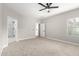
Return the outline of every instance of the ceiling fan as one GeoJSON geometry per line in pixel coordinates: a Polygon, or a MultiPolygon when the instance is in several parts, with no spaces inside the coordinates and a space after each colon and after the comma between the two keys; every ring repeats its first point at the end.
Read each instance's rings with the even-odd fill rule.
{"type": "Polygon", "coordinates": [[[50,12],[49,9],[55,8],[59,8],[59,6],[50,6],[54,3],[46,3],[45,5],[41,3],[37,3],[45,8],[42,9],[38,11],[42,11],[48,9],[48,12],[50,12]]]}

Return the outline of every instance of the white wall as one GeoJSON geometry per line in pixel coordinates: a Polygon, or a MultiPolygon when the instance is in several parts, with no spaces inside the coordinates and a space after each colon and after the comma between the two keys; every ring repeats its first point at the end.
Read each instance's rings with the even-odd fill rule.
{"type": "Polygon", "coordinates": [[[67,33],[67,21],[72,18],[77,17],[79,17],[79,9],[77,9],[63,13],[53,16],[47,18],[43,20],[46,24],[46,37],[52,38],[56,38],[62,40],[74,42],[79,43],[79,35],[78,37],[74,36],[69,36],[67,33]]]}
{"type": "MultiPolygon", "coordinates": [[[[31,17],[32,16],[27,14],[27,16],[24,16],[15,11],[17,12],[9,7],[7,7],[7,5],[5,4],[2,5],[2,14],[1,14],[1,9],[0,9],[0,13],[2,17],[2,21],[0,16],[0,22],[1,22],[0,24],[3,24],[1,25],[2,26],[2,28],[0,27],[1,30],[0,30],[0,32],[2,32],[3,35],[3,39],[0,39],[0,44],[2,47],[4,47],[8,45],[8,39],[7,39],[8,37],[7,37],[8,35],[7,35],[7,16],[13,17],[11,17],[18,20],[18,38],[17,41],[19,41],[19,40],[24,40],[24,39],[34,38],[35,37],[35,23],[37,19],[33,17],[31,17]],[[1,31],[2,30],[2,31],[1,31]]],[[[12,42],[16,40],[12,40],[12,42]]],[[[2,37],[1,35],[0,38],[2,37]]],[[[0,7],[1,8],[1,7],[0,7]]],[[[1,34],[1,33],[0,33],[1,34]]]]}
{"type": "Polygon", "coordinates": [[[0,44],[2,41],[2,4],[0,4],[0,44]]]}
{"type": "Polygon", "coordinates": [[[2,4],[0,4],[0,55],[2,51],[2,47],[1,49],[3,40],[2,37],[2,4]]]}
{"type": "MultiPolygon", "coordinates": [[[[5,4],[0,4],[0,54],[1,56],[2,49],[7,46],[9,42],[8,41],[7,28],[7,16],[10,16],[17,19],[19,23],[18,22],[19,27],[18,25],[19,32],[22,26],[20,26],[22,23],[21,18],[22,16],[18,13],[10,8],[9,9],[6,5],[5,7],[5,4]]],[[[16,40],[11,40],[14,41],[16,40]]],[[[18,32],[18,34],[19,34],[19,33],[18,32]]],[[[19,39],[18,38],[18,40],[19,40],[19,39]]]]}
{"type": "MultiPolygon", "coordinates": [[[[2,23],[3,29],[3,43],[4,41],[3,45],[7,45],[8,44],[8,40],[7,37],[8,39],[7,30],[7,16],[9,16],[13,18],[18,20],[18,22],[21,20],[21,16],[15,11],[10,8],[8,8],[4,3],[3,5],[3,19],[2,23]]],[[[19,23],[17,24],[19,25],[18,28],[19,30],[20,24],[19,23]]],[[[11,40],[14,41],[16,40],[11,40]]]]}
{"type": "MultiPolygon", "coordinates": [[[[32,38],[36,37],[35,36],[35,23],[37,22],[37,18],[33,17],[33,15],[27,13],[25,16],[18,13],[13,9],[12,10],[9,6],[8,9],[6,6],[7,10],[7,12],[5,8],[5,14],[10,15],[11,15],[11,17],[17,18],[18,22],[18,41],[21,40],[32,38]]],[[[18,8],[18,10],[19,10],[19,9],[18,8]]]]}
{"type": "Polygon", "coordinates": [[[26,16],[28,17],[23,17],[23,25],[22,29],[23,27],[22,32],[20,35],[20,37],[26,39],[30,38],[34,38],[35,36],[35,24],[37,21],[37,19],[31,16],[26,16]]]}

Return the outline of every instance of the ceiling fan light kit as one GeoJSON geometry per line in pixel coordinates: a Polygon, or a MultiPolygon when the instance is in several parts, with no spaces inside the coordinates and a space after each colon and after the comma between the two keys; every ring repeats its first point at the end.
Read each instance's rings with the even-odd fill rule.
{"type": "Polygon", "coordinates": [[[55,8],[53,9],[58,8],[60,7],[58,6],[50,6],[54,3],[46,3],[45,5],[42,3],[37,3],[45,8],[42,9],[38,11],[42,11],[47,9],[48,14],[50,11],[50,9],[55,8]]]}

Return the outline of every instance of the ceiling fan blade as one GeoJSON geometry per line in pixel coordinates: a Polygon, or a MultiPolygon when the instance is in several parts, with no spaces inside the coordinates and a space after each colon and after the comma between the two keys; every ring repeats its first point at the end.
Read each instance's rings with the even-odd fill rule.
{"type": "Polygon", "coordinates": [[[38,11],[41,11],[47,9],[45,8],[40,10],[38,11]]]}
{"type": "Polygon", "coordinates": [[[44,7],[47,7],[41,3],[37,3],[44,7]]]}
{"type": "Polygon", "coordinates": [[[48,9],[53,8],[59,8],[59,6],[54,6],[52,7],[51,7],[48,9]]]}
{"type": "Polygon", "coordinates": [[[53,3],[49,3],[49,6],[53,5],[51,4],[53,3]]]}

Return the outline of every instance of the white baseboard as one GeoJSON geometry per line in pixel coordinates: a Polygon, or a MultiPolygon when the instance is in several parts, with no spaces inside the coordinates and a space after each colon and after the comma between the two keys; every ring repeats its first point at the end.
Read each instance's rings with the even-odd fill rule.
{"type": "Polygon", "coordinates": [[[37,37],[35,36],[28,36],[30,37],[18,38],[20,40],[16,40],[16,42],[23,40],[26,40],[31,39],[37,37]]]}
{"type": "Polygon", "coordinates": [[[73,45],[79,46],[79,44],[74,42],[67,41],[54,38],[48,37],[45,38],[49,39],[61,42],[73,45]]]}
{"type": "Polygon", "coordinates": [[[32,37],[24,38],[24,40],[35,38],[35,36],[30,36],[32,37]]]}

